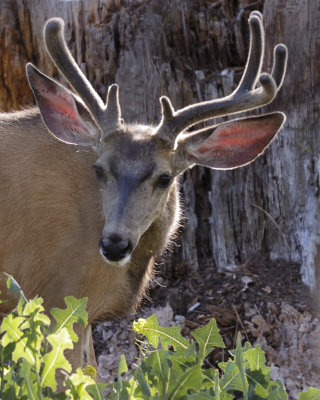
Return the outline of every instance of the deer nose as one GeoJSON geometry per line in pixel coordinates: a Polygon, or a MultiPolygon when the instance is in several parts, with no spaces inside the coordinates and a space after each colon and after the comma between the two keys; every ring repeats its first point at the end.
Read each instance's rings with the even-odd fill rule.
{"type": "Polygon", "coordinates": [[[99,244],[100,252],[104,258],[108,261],[117,262],[122,260],[127,257],[131,254],[133,248],[132,243],[130,240],[122,238],[120,235],[112,234],[107,237],[102,237],[99,244]]]}

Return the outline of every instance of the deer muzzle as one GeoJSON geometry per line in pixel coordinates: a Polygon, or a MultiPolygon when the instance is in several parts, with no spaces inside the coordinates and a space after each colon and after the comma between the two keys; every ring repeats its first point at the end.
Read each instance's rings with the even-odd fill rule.
{"type": "Polygon", "coordinates": [[[123,237],[117,234],[111,234],[106,237],[101,237],[99,244],[100,253],[106,262],[112,264],[123,265],[127,263],[130,259],[133,248],[133,245],[131,240],[123,237]]]}

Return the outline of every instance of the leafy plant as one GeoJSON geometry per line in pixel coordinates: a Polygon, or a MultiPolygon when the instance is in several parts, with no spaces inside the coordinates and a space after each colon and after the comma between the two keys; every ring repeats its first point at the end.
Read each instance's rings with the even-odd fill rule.
{"type": "Polygon", "coordinates": [[[157,349],[160,341],[161,348],[157,350],[147,350],[142,357],[140,366],[134,371],[135,375],[113,385],[113,399],[165,399],[169,400],[178,399],[211,399],[232,400],[236,394],[242,393],[243,399],[287,399],[287,395],[281,381],[271,382],[270,377],[270,369],[266,367],[264,354],[259,347],[254,349],[247,343],[242,348],[240,335],[238,339],[236,349],[233,353],[233,359],[219,365],[222,374],[217,370],[202,368],[205,359],[214,347],[225,347],[214,318],[205,327],[196,329],[192,334],[195,341],[189,341],[182,337],[178,327],[164,328],[159,326],[156,316],[153,315],[146,320],[141,319],[134,323],[134,329],[136,333],[144,335],[151,346],[157,349]]]}
{"type": "MultiPolygon", "coordinates": [[[[156,316],[153,315],[147,319],[139,319],[133,326],[135,332],[145,338],[141,345],[141,356],[139,360],[139,366],[133,371],[133,375],[120,379],[121,375],[128,370],[124,358],[121,359],[118,376],[118,381],[112,385],[111,396],[112,400],[121,400],[132,399],[137,400],[152,399],[157,400],[192,399],[203,400],[207,399],[226,400],[240,399],[253,400],[265,399],[270,400],[284,400],[288,398],[284,385],[279,379],[272,381],[270,375],[270,368],[265,365],[266,361],[264,353],[259,346],[253,348],[249,343],[241,344],[241,338],[238,334],[236,349],[230,352],[231,357],[228,361],[219,363],[219,370],[209,369],[204,369],[203,364],[205,359],[214,347],[225,348],[214,318],[204,327],[196,329],[192,334],[194,341],[189,341],[182,337],[178,327],[164,328],[159,326],[156,316]]],[[[300,394],[299,400],[320,399],[320,390],[311,388],[309,392],[300,394]]]]}
{"type": "MultiPolygon", "coordinates": [[[[138,341],[141,350],[138,365],[129,375],[124,355],[120,361],[117,381],[107,387],[109,399],[116,400],[186,400],[190,399],[203,400],[209,399],[224,400],[240,399],[253,400],[284,400],[288,397],[281,380],[272,381],[270,377],[270,368],[266,367],[264,353],[259,346],[253,348],[249,343],[241,344],[241,337],[238,335],[236,349],[230,352],[230,360],[219,363],[219,369],[203,369],[203,362],[214,347],[225,347],[214,318],[206,326],[195,330],[192,335],[194,340],[190,341],[182,337],[178,326],[164,328],[158,325],[157,316],[153,315],[147,319],[140,319],[132,326],[139,337],[143,335],[144,339],[138,341]]],[[[85,310],[87,299],[78,300],[72,297],[65,297],[66,308],[62,310],[55,308],[51,311],[51,319],[45,315],[41,297],[28,301],[25,297],[19,285],[10,276],[9,283],[10,288],[21,296],[20,301],[16,309],[3,319],[0,329],[0,400],[18,400],[78,399],[84,400],[91,399],[102,400],[106,385],[96,382],[94,378],[96,371],[90,366],[71,374],[71,366],[64,354],[65,350],[72,350],[74,344],[78,339],[73,329],[74,323],[87,324],[87,316],[85,310]],[[58,384],[56,378],[57,370],[64,377],[58,384]],[[52,319],[55,321],[54,327],[50,328],[52,319]]],[[[320,400],[320,389],[311,388],[308,392],[300,393],[299,400],[320,400]]]]}
{"type": "Polygon", "coordinates": [[[73,342],[77,342],[78,338],[73,329],[74,322],[87,325],[87,315],[85,311],[87,299],[78,300],[72,297],[65,297],[66,309],[62,310],[56,308],[51,311],[52,319],[56,321],[54,328],[50,328],[50,318],[44,314],[43,300],[37,297],[30,301],[27,300],[17,282],[10,276],[8,284],[11,290],[21,295],[19,303],[16,309],[3,319],[0,329],[1,334],[0,347],[0,400],[55,399],[103,399],[103,391],[106,385],[96,383],[92,376],[86,374],[79,368],[75,373],[70,375],[71,367],[64,353],[66,349],[73,350],[73,342]],[[61,388],[57,391],[56,371],[60,371],[62,378],[61,388]]]}

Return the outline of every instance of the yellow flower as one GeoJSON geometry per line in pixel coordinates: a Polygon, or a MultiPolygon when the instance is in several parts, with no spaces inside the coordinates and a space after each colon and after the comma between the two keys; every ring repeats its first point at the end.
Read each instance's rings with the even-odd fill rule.
{"type": "Polygon", "coordinates": [[[133,329],[136,334],[143,334],[144,328],[147,322],[146,319],[142,318],[139,318],[138,321],[134,321],[133,324],[133,329]]]}

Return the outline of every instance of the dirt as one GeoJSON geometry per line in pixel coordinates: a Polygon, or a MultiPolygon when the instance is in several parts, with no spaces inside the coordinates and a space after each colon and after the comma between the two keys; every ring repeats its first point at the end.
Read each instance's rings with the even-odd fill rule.
{"type": "MultiPolygon", "coordinates": [[[[186,265],[177,266],[171,276],[159,266],[147,297],[143,302],[137,314],[117,322],[108,322],[100,324],[95,330],[95,343],[98,359],[100,377],[105,381],[111,381],[116,375],[117,366],[122,352],[126,355],[128,363],[133,366],[138,353],[134,343],[134,336],[131,326],[133,318],[145,317],[155,312],[164,327],[179,323],[184,336],[189,337],[191,331],[199,326],[206,324],[212,317],[216,319],[227,348],[234,349],[237,333],[240,331],[244,340],[249,340],[252,345],[259,344],[266,353],[273,379],[280,378],[286,385],[290,399],[298,399],[298,393],[312,386],[320,388],[320,327],[316,307],[309,288],[302,283],[298,266],[281,262],[253,262],[239,267],[234,270],[226,270],[218,272],[210,265],[205,266],[195,274],[189,273],[186,265]]],[[[207,366],[217,366],[218,362],[227,360],[229,355],[226,350],[220,349],[212,352],[207,360],[207,366]]]]}

